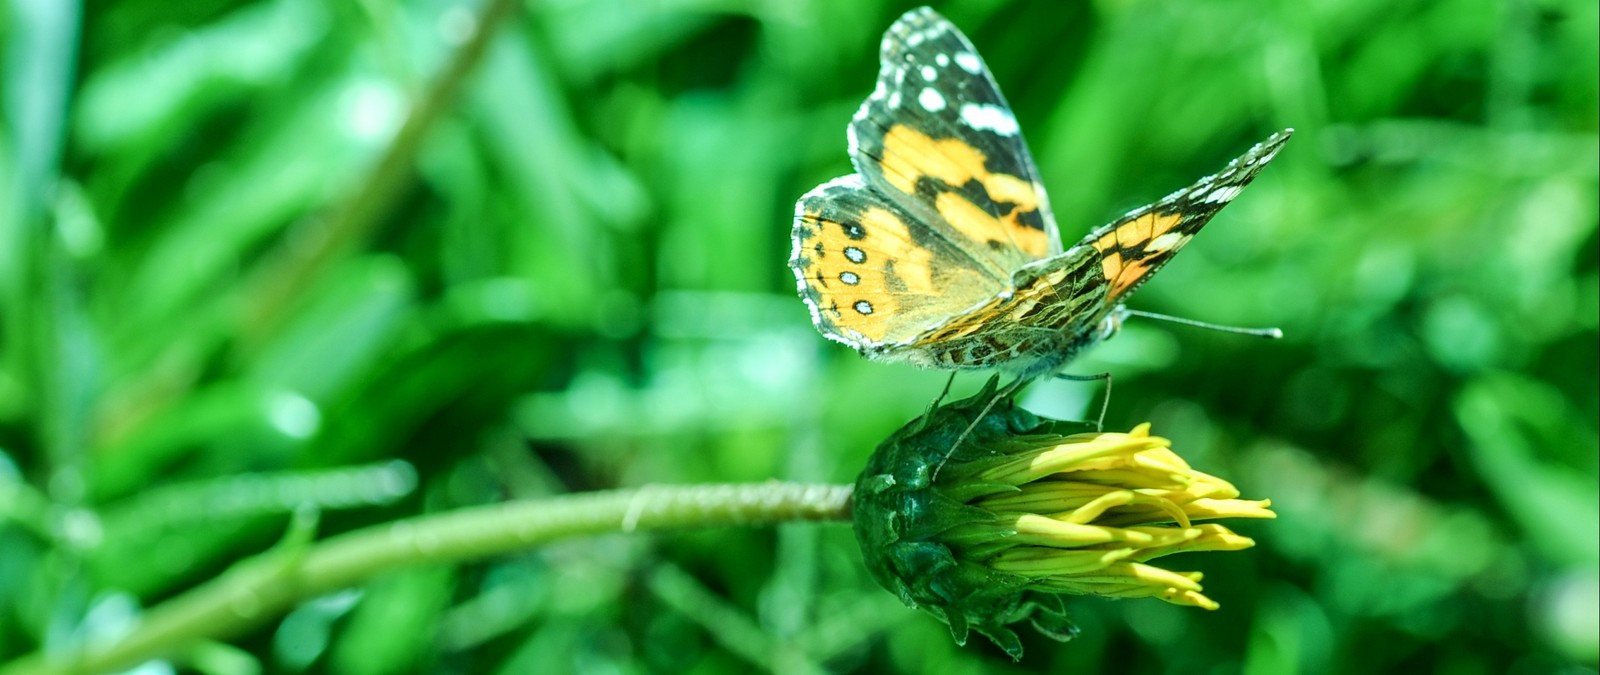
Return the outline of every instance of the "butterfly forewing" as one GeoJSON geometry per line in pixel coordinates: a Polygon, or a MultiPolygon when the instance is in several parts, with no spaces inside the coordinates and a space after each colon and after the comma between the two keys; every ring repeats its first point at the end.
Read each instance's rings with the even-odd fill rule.
{"type": "Polygon", "coordinates": [[[1222,171],[1201,179],[1189,187],[1173,193],[1158,202],[1135,210],[1114,221],[1091,232],[1078,246],[1091,247],[1100,253],[1104,278],[1109,285],[1108,300],[1113,303],[1121,301],[1168,261],[1219,211],[1231,201],[1280,150],[1292,134],[1292,130],[1284,130],[1268,138],[1228,164],[1222,171]]]}
{"type": "Polygon", "coordinates": [[[871,188],[884,193],[920,221],[925,222],[1003,278],[1022,265],[1061,251],[1059,236],[1046,196],[1014,116],[977,51],[956,27],[927,7],[907,12],[886,31],[880,53],[880,71],[876,87],[849,125],[852,162],[871,188]]]}

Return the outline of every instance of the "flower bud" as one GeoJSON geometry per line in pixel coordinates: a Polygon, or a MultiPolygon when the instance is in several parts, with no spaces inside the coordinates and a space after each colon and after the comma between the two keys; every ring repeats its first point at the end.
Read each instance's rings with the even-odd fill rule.
{"type": "Polygon", "coordinates": [[[1009,625],[1026,620],[1047,636],[1065,641],[1078,630],[1067,620],[1060,593],[1122,598],[1152,597],[1176,604],[1215,609],[1219,605],[1202,594],[1199,572],[1173,572],[1149,563],[1156,558],[1178,552],[1242,550],[1254,542],[1218,524],[1194,524],[1218,518],[1274,518],[1269,501],[1242,500],[1229,482],[1192,469],[1163,438],[1150,436],[1148,423],[1125,433],[1064,433],[1084,425],[1045,420],[1002,400],[984,413],[996,393],[993,381],[973,398],[936,407],[893,434],[878,447],[856,485],[854,525],[867,565],[878,582],[910,606],[923,608],[948,623],[958,644],[965,644],[969,631],[977,631],[1020,660],[1023,647],[1009,625]]]}

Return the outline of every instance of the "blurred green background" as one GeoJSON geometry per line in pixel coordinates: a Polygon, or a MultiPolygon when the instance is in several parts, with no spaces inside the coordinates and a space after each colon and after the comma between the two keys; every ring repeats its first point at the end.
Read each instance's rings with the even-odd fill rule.
{"type": "MultiPolygon", "coordinates": [[[[815,184],[847,172],[844,125],[874,83],[880,34],[909,3],[566,0],[514,4],[479,59],[460,58],[481,23],[481,4],[456,1],[8,0],[0,25],[0,659],[124,631],[144,610],[275,545],[296,507],[320,507],[322,536],[477,503],[649,483],[784,480],[850,482],[878,440],[921,411],[943,385],[944,374],[867,362],[814,332],[785,265],[793,200],[815,184]]],[[[1577,0],[1317,1],[1041,0],[940,5],[983,52],[1029,137],[1067,239],[1205,175],[1279,127],[1300,132],[1262,176],[1132,302],[1133,307],[1222,323],[1281,326],[1289,337],[1275,343],[1137,320],[1071,370],[1115,373],[1108,427],[1149,421],[1197,466],[1276,504],[1279,520],[1233,524],[1259,543],[1247,553],[1185,556],[1171,566],[1204,571],[1216,613],[1141,601],[1072,600],[1082,637],[1062,646],[1028,633],[1021,665],[979,639],[957,649],[942,625],[872,585],[845,525],[583,539],[481,564],[398,573],[302,606],[246,636],[192,651],[178,667],[211,672],[730,672],[1595,673],[1600,565],[1600,386],[1596,3],[1577,0]]],[[[1037,412],[1079,418],[1100,392],[1088,383],[1048,382],[1024,399],[1037,412]]]]}

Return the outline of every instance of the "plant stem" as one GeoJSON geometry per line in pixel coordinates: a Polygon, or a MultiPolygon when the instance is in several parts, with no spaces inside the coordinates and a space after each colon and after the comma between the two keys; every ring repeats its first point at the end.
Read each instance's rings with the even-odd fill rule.
{"type": "Polygon", "coordinates": [[[239,331],[247,350],[260,348],[298,298],[304,297],[307,288],[343,254],[370,235],[409,185],[416,157],[428,133],[455,101],[457,92],[478,65],[501,24],[511,16],[520,3],[516,0],[488,0],[476,19],[476,28],[470,40],[459,49],[418,99],[385,152],[362,183],[322,219],[308,221],[288,239],[276,256],[267,260],[257,269],[240,305],[244,314],[239,331]]]}
{"type": "Polygon", "coordinates": [[[121,671],[204,641],[234,637],[285,612],[296,603],[360,583],[367,578],[399,568],[424,564],[459,563],[531,548],[564,537],[605,533],[766,524],[794,521],[844,521],[850,517],[851,486],[769,482],[761,484],[674,486],[654,486],[505,503],[410,519],[338,535],[318,543],[272,551],[235,567],[221,576],[150,610],[129,634],[107,644],[85,645],[74,653],[31,654],[0,668],[0,675],[61,675],[121,671]]]}
{"type": "Polygon", "coordinates": [[[158,416],[197,386],[193,375],[204,367],[195,361],[220,348],[232,349],[234,364],[250,363],[254,355],[266,346],[313,284],[354,247],[371,237],[411,183],[416,159],[428,134],[452,107],[458,93],[475,70],[500,27],[511,19],[522,4],[519,0],[486,0],[476,19],[474,32],[414,101],[403,124],[366,176],[322,214],[304,220],[282,238],[278,246],[254,265],[236,293],[221,311],[222,329],[208,331],[194,343],[187,338],[175,341],[147,362],[146,375],[121,387],[122,393],[106,400],[97,414],[112,430],[97,433],[115,438],[158,416]],[[234,343],[220,344],[228,336],[234,343]]]}

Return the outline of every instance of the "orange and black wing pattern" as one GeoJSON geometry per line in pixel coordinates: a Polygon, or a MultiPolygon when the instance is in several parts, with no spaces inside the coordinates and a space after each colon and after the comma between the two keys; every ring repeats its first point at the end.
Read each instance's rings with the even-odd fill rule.
{"type": "Polygon", "coordinates": [[[1102,275],[1109,288],[1107,302],[1119,303],[1165,264],[1219,211],[1234,199],[1267,163],[1277,154],[1293,133],[1290,128],[1271,136],[1228,164],[1222,171],[1207,177],[1154,203],[1130,212],[1117,220],[1095,230],[1077,245],[1092,247],[1100,254],[1102,275]]]}

